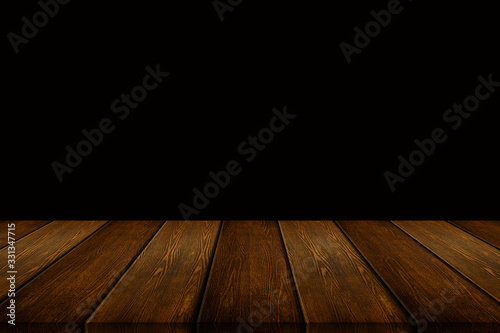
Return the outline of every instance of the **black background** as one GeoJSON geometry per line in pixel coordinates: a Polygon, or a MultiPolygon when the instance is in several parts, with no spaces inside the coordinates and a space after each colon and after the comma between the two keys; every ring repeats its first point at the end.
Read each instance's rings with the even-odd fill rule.
{"type": "MultiPolygon", "coordinates": [[[[404,10],[348,65],[338,45],[343,41],[353,44],[354,26],[362,27],[371,20],[370,11],[385,9],[388,1],[336,1],[334,6],[321,2],[306,2],[245,0],[221,22],[210,1],[160,1],[73,1],[61,7],[59,13],[26,45],[21,45],[19,54],[15,54],[6,36],[2,45],[3,81],[0,141],[1,148],[0,211],[2,219],[76,219],[99,218],[142,219],[180,219],[179,203],[191,204],[194,187],[202,188],[209,179],[208,172],[222,170],[230,159],[242,160],[237,151],[238,144],[268,124],[274,107],[299,115],[252,163],[243,165],[243,170],[195,219],[274,219],[497,218],[499,178],[498,141],[498,91],[456,131],[447,130],[449,139],[392,194],[383,176],[385,170],[396,171],[400,154],[407,156],[415,147],[413,140],[427,138],[435,127],[444,127],[443,112],[475,91],[478,76],[492,74],[500,82],[497,11],[494,2],[474,3],[418,1],[403,1],[404,10]],[[103,117],[117,118],[110,110],[111,102],[142,82],[147,65],[172,73],[125,121],[115,121],[116,130],[60,184],[51,167],[53,160],[64,162],[66,144],[74,147],[82,139],[81,130],[95,128],[103,117]]],[[[23,15],[29,18],[40,8],[35,0],[4,3],[1,16],[4,36],[11,32],[20,33],[23,15]]]]}

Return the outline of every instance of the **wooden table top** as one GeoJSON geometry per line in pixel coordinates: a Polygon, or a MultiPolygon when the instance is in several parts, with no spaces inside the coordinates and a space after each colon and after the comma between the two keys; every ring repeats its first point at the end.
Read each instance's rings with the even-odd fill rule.
{"type": "Polygon", "coordinates": [[[0,321],[0,332],[179,332],[371,332],[500,332],[500,221],[0,221],[1,234],[0,245],[0,303],[5,312],[0,321]],[[7,258],[12,249],[7,240],[7,228],[15,223],[15,297],[10,296],[12,288],[7,258]],[[7,308],[15,300],[15,326],[8,323],[7,308]]]}

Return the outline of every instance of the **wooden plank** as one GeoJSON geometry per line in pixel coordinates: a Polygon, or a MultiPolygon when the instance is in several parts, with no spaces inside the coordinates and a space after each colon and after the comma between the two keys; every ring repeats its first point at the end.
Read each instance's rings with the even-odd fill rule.
{"type": "MultiPolygon", "coordinates": [[[[55,221],[33,232],[16,242],[16,269],[18,273],[16,277],[16,288],[18,289],[28,281],[60,258],[86,238],[106,223],[106,221],[55,221]]],[[[7,261],[2,261],[0,265],[0,302],[6,298],[10,283],[7,279],[9,270],[7,261]]],[[[8,246],[0,250],[0,258],[7,258],[7,254],[8,246]]]]}
{"type": "Polygon", "coordinates": [[[306,333],[370,333],[434,333],[498,333],[499,329],[498,324],[474,323],[460,323],[456,324],[442,323],[434,323],[432,327],[428,327],[421,330],[416,329],[408,331],[409,330],[394,330],[395,326],[387,326],[386,324],[368,323],[360,323],[356,324],[352,323],[335,324],[327,323],[315,323],[307,325],[306,333]]]}
{"type": "Polygon", "coordinates": [[[279,221],[293,274],[306,321],[312,323],[381,323],[394,327],[393,331],[410,329],[407,312],[342,232],[333,221],[279,221]]]}
{"type": "Polygon", "coordinates": [[[394,221],[392,222],[420,243],[485,291],[500,302],[500,250],[490,245],[445,221],[394,221]]]}
{"type": "Polygon", "coordinates": [[[481,239],[500,249],[500,221],[485,220],[475,221],[471,221],[455,220],[450,222],[481,239]]]}
{"type": "MultiPolygon", "coordinates": [[[[259,327],[259,331],[278,330],[283,329],[272,326],[281,323],[303,323],[303,319],[298,298],[288,274],[290,269],[281,237],[277,221],[224,221],[202,305],[198,322],[203,323],[231,323],[243,332],[259,327]]],[[[287,327],[282,330],[296,332],[294,325],[291,329],[287,327]]]]}
{"type": "Polygon", "coordinates": [[[240,325],[233,323],[197,323],[197,333],[267,333],[306,333],[306,328],[304,323],[286,323],[282,322],[276,323],[262,323],[258,324],[254,323],[257,327],[253,327],[250,323],[246,322],[240,326],[240,325]]]}
{"type": "Polygon", "coordinates": [[[389,221],[337,221],[339,225],[367,260],[413,316],[412,324],[417,325],[420,330],[437,323],[482,323],[498,325],[500,321],[500,304],[450,267],[389,221]]]}
{"type": "MultiPolygon", "coordinates": [[[[158,326],[164,322],[165,329],[179,325],[166,325],[172,323],[196,323],[197,318],[221,222],[217,221],[167,221],[144,250],[106,299],[87,321],[87,332],[109,332],[105,324],[112,323],[154,323],[158,326]]],[[[131,329],[135,325],[129,325],[131,329]]]]}
{"type": "MultiPolygon", "coordinates": [[[[123,322],[119,323],[108,323],[90,324],[90,330],[85,329],[85,333],[99,332],[108,333],[208,333],[204,330],[197,330],[196,323],[153,323],[155,322],[147,323],[130,323],[123,322]]],[[[61,333],[67,333],[65,332],[58,332],[61,333]]]]}
{"type": "MultiPolygon", "coordinates": [[[[68,329],[73,332],[75,325],[82,329],[84,320],[91,314],[135,258],[136,258],[164,222],[158,221],[111,221],[50,267],[40,274],[16,293],[16,301],[20,304],[16,309],[16,328],[23,332],[38,332],[40,327],[53,330],[60,329],[68,329]]],[[[8,316],[2,316],[0,322],[3,327],[7,327],[8,316]]],[[[2,303],[1,307],[6,308],[9,299],[2,303]]]]}
{"type": "Polygon", "coordinates": [[[15,240],[17,241],[21,239],[25,236],[34,231],[51,222],[52,221],[19,221],[11,220],[13,221],[2,220],[0,223],[0,249],[7,245],[7,241],[8,225],[14,223],[15,225],[15,240]]]}

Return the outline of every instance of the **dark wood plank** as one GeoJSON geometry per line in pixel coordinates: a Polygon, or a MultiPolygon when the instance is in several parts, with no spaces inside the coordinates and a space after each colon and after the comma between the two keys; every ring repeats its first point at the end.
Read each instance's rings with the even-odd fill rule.
{"type": "Polygon", "coordinates": [[[52,221],[12,221],[2,220],[0,223],[0,249],[7,245],[7,241],[8,225],[15,222],[15,240],[17,241],[21,239],[28,234],[38,229],[51,222],[52,221]]]}
{"type": "Polygon", "coordinates": [[[454,268],[497,300],[500,301],[500,250],[490,245],[445,221],[394,221],[392,222],[454,268]]]}
{"type": "Polygon", "coordinates": [[[389,327],[385,324],[370,323],[362,324],[346,323],[339,325],[333,325],[329,323],[316,323],[308,325],[306,333],[377,333],[446,333],[498,333],[499,329],[498,324],[484,323],[462,323],[458,324],[440,323],[434,323],[433,325],[421,330],[416,329],[412,330],[394,330],[394,327],[389,327]]]}
{"type": "Polygon", "coordinates": [[[450,221],[450,222],[474,235],[479,238],[493,245],[500,249],[500,221],[485,220],[471,221],[458,220],[450,221]]]}
{"type": "MultiPolygon", "coordinates": [[[[85,333],[99,332],[106,333],[205,333],[205,330],[197,330],[196,324],[182,323],[127,323],[100,323],[97,325],[92,324],[90,330],[85,329],[85,333]]],[[[61,333],[67,333],[65,332],[58,332],[61,333]]]]}
{"type": "Polygon", "coordinates": [[[500,305],[496,301],[443,262],[433,254],[389,221],[338,221],[339,225],[373,267],[417,321],[420,329],[438,323],[486,323],[497,325],[500,321],[500,305]]]}
{"type": "MultiPolygon", "coordinates": [[[[105,221],[55,221],[33,232],[16,242],[16,269],[18,273],[16,277],[16,287],[18,289],[28,281],[60,258],[86,238],[107,222],[105,221]]],[[[0,302],[6,298],[10,283],[7,279],[8,273],[7,261],[2,261],[0,265],[0,302]]],[[[0,258],[7,258],[7,254],[8,246],[0,250],[0,258]]]]}
{"type": "Polygon", "coordinates": [[[198,323],[197,328],[197,333],[305,333],[305,324],[301,323],[264,323],[257,325],[254,327],[247,322],[246,324],[240,325],[233,323],[198,323]]]}
{"type": "Polygon", "coordinates": [[[277,330],[272,324],[283,323],[304,323],[297,295],[294,291],[293,281],[290,281],[288,273],[290,269],[281,237],[277,221],[224,221],[201,309],[199,319],[199,323],[235,323],[243,332],[258,326],[260,331],[277,330]]]}
{"type": "Polygon", "coordinates": [[[333,221],[279,221],[293,274],[297,285],[297,289],[306,321],[313,323],[384,323],[388,326],[397,323],[403,324],[398,327],[400,331],[405,328],[409,329],[407,312],[342,232],[333,221]]]}
{"type": "MultiPolygon", "coordinates": [[[[109,295],[89,319],[86,325],[89,332],[107,332],[105,323],[196,323],[198,313],[210,267],[221,222],[217,221],[167,221],[109,295]]],[[[166,329],[172,325],[165,325],[166,329]]]]}
{"type": "MultiPolygon", "coordinates": [[[[94,311],[96,307],[109,292],[126,269],[139,254],[164,222],[158,221],[111,221],[49,268],[44,271],[18,291],[16,295],[16,301],[20,304],[17,308],[16,315],[16,328],[26,331],[38,332],[38,325],[46,326],[57,325],[57,328],[75,325],[82,327],[83,321],[94,311]]],[[[8,317],[2,316],[0,322],[5,328],[8,317]]],[[[6,308],[9,299],[2,303],[1,307],[6,308]]]]}
{"type": "MultiPolygon", "coordinates": [[[[267,323],[263,324],[257,328],[243,329],[238,330],[237,324],[223,323],[203,323],[199,324],[177,323],[102,323],[97,326],[91,325],[93,331],[85,331],[85,333],[92,333],[96,332],[109,333],[254,333],[287,333],[291,332],[298,333],[305,333],[305,327],[300,324],[275,324],[267,323]]],[[[73,333],[73,331],[68,332],[63,330],[60,332],[54,331],[58,333],[73,333]]],[[[330,329],[322,332],[327,333],[332,332],[330,329]]],[[[367,331],[355,331],[359,333],[367,331]]],[[[401,331],[393,333],[402,333],[401,331]]],[[[374,332],[381,333],[383,332],[374,332]]]]}

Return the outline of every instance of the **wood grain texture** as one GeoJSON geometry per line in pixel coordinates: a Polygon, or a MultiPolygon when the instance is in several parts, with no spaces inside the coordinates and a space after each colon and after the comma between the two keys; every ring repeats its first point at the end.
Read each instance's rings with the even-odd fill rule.
{"type": "Polygon", "coordinates": [[[198,330],[195,323],[153,323],[155,322],[147,323],[127,323],[123,322],[121,323],[107,323],[91,324],[88,329],[86,327],[85,333],[93,333],[97,332],[102,333],[203,333],[206,331],[198,330]]]}
{"type": "Polygon", "coordinates": [[[420,329],[430,326],[434,323],[488,323],[498,325],[500,321],[500,305],[496,301],[455,271],[425,248],[389,221],[337,221],[339,225],[376,271],[410,312],[415,320],[413,324],[418,324],[420,329]]]}
{"type": "Polygon", "coordinates": [[[144,250],[106,299],[88,320],[86,325],[89,332],[101,332],[100,327],[105,328],[104,323],[195,323],[196,321],[218,234],[221,222],[217,221],[167,221],[144,250]]]}
{"type": "Polygon", "coordinates": [[[472,234],[481,239],[500,249],[500,221],[490,221],[492,220],[484,221],[485,220],[471,221],[455,220],[450,222],[472,234]]]}
{"type": "Polygon", "coordinates": [[[394,221],[392,222],[436,255],[461,273],[478,286],[497,300],[500,301],[500,250],[488,244],[451,224],[445,221],[394,221]]]}
{"type": "Polygon", "coordinates": [[[236,323],[242,325],[240,329],[244,331],[258,326],[260,331],[265,331],[263,323],[302,323],[303,319],[298,299],[294,289],[293,282],[286,273],[290,270],[277,221],[224,221],[201,309],[199,319],[199,323],[236,323]]]}
{"type": "MultiPolygon", "coordinates": [[[[295,280],[304,315],[307,322],[316,323],[386,323],[388,327],[392,323],[408,324],[408,315],[406,311],[390,291],[333,221],[279,221],[281,230],[295,280]]],[[[399,325],[394,331],[401,331],[404,325],[399,325]]]]}
{"type": "Polygon", "coordinates": [[[243,324],[229,323],[197,323],[197,333],[266,333],[305,333],[305,324],[301,323],[258,323],[249,323],[247,322],[243,324]]]}
{"type": "Polygon", "coordinates": [[[28,234],[38,229],[51,222],[52,221],[12,221],[2,220],[0,223],[0,249],[7,245],[7,241],[8,225],[15,222],[15,236],[16,241],[21,239],[28,234]]]}
{"type": "MultiPolygon", "coordinates": [[[[106,221],[55,221],[33,232],[16,242],[16,269],[18,273],[16,276],[16,288],[18,289],[28,281],[63,256],[74,247],[106,223],[106,221]]],[[[6,298],[10,283],[7,279],[8,275],[7,261],[2,261],[0,265],[0,302],[6,298]]],[[[0,258],[7,258],[7,254],[8,246],[0,250],[0,258]]]]}
{"type": "Polygon", "coordinates": [[[400,333],[478,333],[496,333],[500,332],[499,328],[497,324],[475,323],[462,323],[458,324],[436,323],[421,330],[416,329],[409,330],[404,327],[400,330],[396,330],[398,325],[395,324],[391,326],[384,324],[369,323],[363,324],[355,324],[347,323],[335,325],[331,324],[323,324],[316,323],[308,325],[305,333],[390,333],[395,332],[400,333]]]}
{"type": "MultiPolygon", "coordinates": [[[[139,254],[164,222],[158,221],[111,221],[46,270],[18,291],[15,299],[23,305],[17,307],[16,316],[16,326],[23,324],[33,332],[37,332],[37,324],[49,324],[66,326],[66,323],[80,325],[86,319],[109,292],[128,266],[139,254]]],[[[6,323],[7,317],[3,315],[0,321],[2,325],[6,323]]],[[[0,305],[5,308],[8,300],[0,305]]]]}

